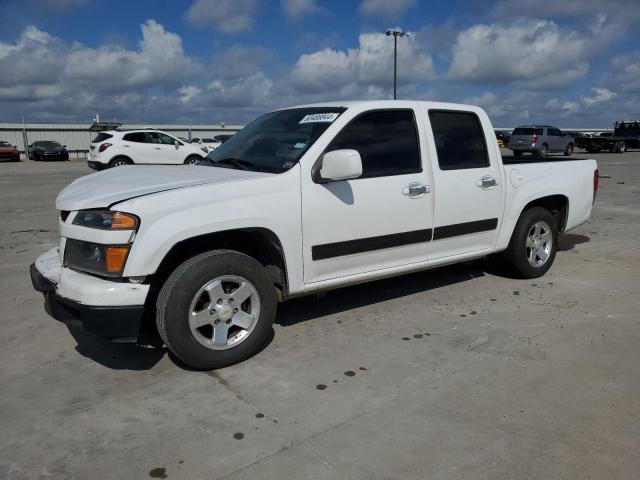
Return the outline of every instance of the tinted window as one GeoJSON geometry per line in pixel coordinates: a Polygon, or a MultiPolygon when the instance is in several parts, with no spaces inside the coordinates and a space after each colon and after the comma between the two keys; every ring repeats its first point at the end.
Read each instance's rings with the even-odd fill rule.
{"type": "Polygon", "coordinates": [[[156,132],[153,132],[146,134],[151,137],[153,143],[156,143],[168,145],[173,145],[175,144],[175,140],[170,136],[162,133],[156,132]]]}
{"type": "Polygon", "coordinates": [[[144,132],[134,132],[124,135],[123,140],[128,141],[140,143],[152,143],[149,141],[147,141],[146,133],[144,132]]]}
{"type": "Polygon", "coordinates": [[[204,138],[202,139],[204,143],[215,143],[215,140],[211,138],[204,138]]]}
{"type": "Polygon", "coordinates": [[[431,110],[429,114],[436,147],[439,165],[442,170],[447,170],[488,167],[489,163],[484,135],[481,125],[477,116],[473,113],[461,112],[437,111],[431,110]]]}
{"type": "Polygon", "coordinates": [[[413,112],[408,110],[389,110],[367,113],[362,115],[351,122],[340,132],[328,147],[327,151],[342,149],[353,149],[359,151],[362,161],[363,173],[360,178],[366,178],[404,174],[421,171],[417,132],[413,112]]]}
{"type": "Polygon", "coordinates": [[[0,141],[0,147],[11,147],[11,146],[8,142],[4,141],[0,141]]]}
{"type": "Polygon", "coordinates": [[[109,139],[112,138],[112,135],[104,133],[98,133],[94,139],[93,138],[92,143],[99,143],[109,139]]]}
{"type": "Polygon", "coordinates": [[[515,129],[514,128],[513,135],[543,135],[543,129],[541,128],[523,127],[519,127],[515,129]]]}

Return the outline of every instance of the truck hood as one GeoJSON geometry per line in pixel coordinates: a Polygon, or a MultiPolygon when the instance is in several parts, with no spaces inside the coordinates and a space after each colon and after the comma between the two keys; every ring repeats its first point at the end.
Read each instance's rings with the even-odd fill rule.
{"type": "Polygon", "coordinates": [[[56,200],[56,209],[69,211],[96,208],[104,208],[119,202],[132,198],[175,189],[206,184],[240,182],[258,177],[271,176],[272,174],[215,167],[186,165],[164,166],[134,166],[117,167],[85,176],[76,180],[60,192],[56,200]]]}

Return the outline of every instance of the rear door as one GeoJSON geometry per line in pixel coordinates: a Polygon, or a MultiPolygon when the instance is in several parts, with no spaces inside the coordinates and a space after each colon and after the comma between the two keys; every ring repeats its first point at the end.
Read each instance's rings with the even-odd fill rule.
{"type": "Polygon", "coordinates": [[[486,138],[484,133],[493,131],[486,114],[479,112],[430,109],[426,114],[429,121],[430,148],[434,174],[435,214],[433,240],[430,246],[429,256],[430,260],[492,249],[497,239],[498,227],[502,218],[504,201],[504,186],[502,182],[502,166],[493,138],[486,138]]]}
{"type": "Polygon", "coordinates": [[[149,137],[147,132],[131,132],[125,134],[123,137],[123,153],[128,156],[137,164],[145,164],[154,163],[154,147],[153,140],[149,137]]]}
{"type": "Polygon", "coordinates": [[[362,176],[356,179],[326,183],[316,183],[309,171],[303,171],[301,179],[304,265],[304,280],[305,284],[426,261],[433,220],[433,198],[431,192],[431,175],[426,156],[421,154],[425,144],[423,135],[418,135],[418,125],[423,130],[424,120],[418,121],[413,108],[368,110],[361,113],[354,112],[350,120],[324,148],[324,152],[340,149],[355,149],[360,153],[363,169],[362,176]]]}

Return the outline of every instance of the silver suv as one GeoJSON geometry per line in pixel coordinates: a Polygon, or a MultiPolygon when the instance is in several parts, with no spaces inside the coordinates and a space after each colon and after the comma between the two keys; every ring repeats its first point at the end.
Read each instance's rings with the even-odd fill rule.
{"type": "Polygon", "coordinates": [[[515,128],[509,142],[508,148],[512,150],[515,156],[520,156],[524,152],[529,152],[534,155],[545,156],[550,152],[563,152],[564,156],[569,156],[573,153],[574,147],[574,140],[572,136],[566,135],[559,129],[553,126],[541,125],[526,125],[515,128]]]}

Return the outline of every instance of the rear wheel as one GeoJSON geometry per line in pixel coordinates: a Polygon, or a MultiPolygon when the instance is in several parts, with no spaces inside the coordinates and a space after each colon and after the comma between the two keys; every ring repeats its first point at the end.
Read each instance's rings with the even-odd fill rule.
{"type": "Polygon", "coordinates": [[[614,146],[613,150],[612,151],[616,153],[622,153],[626,152],[627,148],[626,143],[623,141],[618,141],[614,146]]]}
{"type": "Polygon", "coordinates": [[[549,211],[541,207],[534,207],[523,212],[517,223],[508,247],[505,253],[505,257],[516,274],[522,278],[534,278],[544,275],[549,269],[554,261],[557,249],[558,228],[554,218],[549,211]]]}
{"type": "Polygon", "coordinates": [[[541,157],[546,157],[548,153],[548,146],[547,144],[543,144],[540,148],[537,154],[541,157]]]}
{"type": "Polygon", "coordinates": [[[109,164],[109,168],[111,168],[133,164],[133,162],[129,159],[125,157],[117,157],[113,159],[112,159],[110,163],[109,164]]]}
{"type": "Polygon", "coordinates": [[[566,147],[564,151],[564,155],[567,156],[571,156],[573,152],[574,148],[574,145],[571,143],[569,143],[566,147]]]}
{"type": "Polygon", "coordinates": [[[253,258],[235,251],[215,250],[195,256],[181,265],[168,278],[158,296],[156,321],[159,333],[170,351],[188,365],[200,369],[216,369],[240,362],[254,355],[266,341],[271,332],[277,305],[274,285],[263,266],[253,258]]]}

